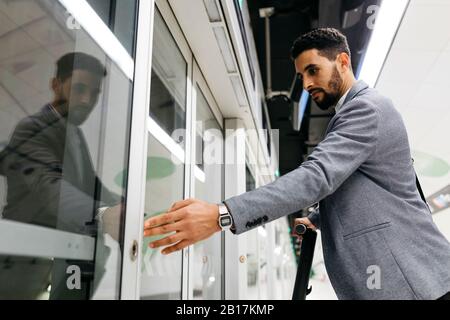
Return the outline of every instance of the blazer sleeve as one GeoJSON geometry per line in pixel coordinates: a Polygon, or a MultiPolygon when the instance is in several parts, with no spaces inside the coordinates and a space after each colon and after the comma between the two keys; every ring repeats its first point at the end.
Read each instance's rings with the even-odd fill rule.
{"type": "MultiPolygon", "coordinates": [[[[300,167],[270,184],[244,194],[229,199],[224,202],[229,209],[234,221],[235,234],[240,234],[266,223],[295,212],[314,204],[331,194],[376,151],[378,133],[379,115],[376,107],[369,102],[355,99],[342,108],[333,120],[329,132],[325,138],[308,158],[300,167]]],[[[314,218],[315,223],[320,221],[314,218]]]]}

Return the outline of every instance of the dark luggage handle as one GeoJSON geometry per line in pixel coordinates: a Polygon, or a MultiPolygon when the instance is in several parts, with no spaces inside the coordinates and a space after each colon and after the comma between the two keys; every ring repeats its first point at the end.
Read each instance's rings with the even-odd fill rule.
{"type": "Polygon", "coordinates": [[[303,238],[301,246],[300,256],[292,300],[306,300],[306,296],[310,294],[312,290],[312,287],[309,287],[309,278],[311,270],[312,265],[317,234],[314,230],[308,229],[306,225],[300,224],[295,227],[295,233],[303,238]]]}
{"type": "Polygon", "coordinates": [[[307,230],[307,226],[304,224],[299,224],[295,226],[295,233],[300,236],[300,235],[304,235],[305,234],[307,230]]]}

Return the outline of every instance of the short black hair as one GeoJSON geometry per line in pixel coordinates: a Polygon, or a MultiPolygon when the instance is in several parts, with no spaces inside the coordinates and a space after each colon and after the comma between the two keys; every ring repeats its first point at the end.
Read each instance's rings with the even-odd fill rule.
{"type": "Polygon", "coordinates": [[[321,55],[327,58],[331,61],[335,60],[338,54],[343,53],[347,53],[351,58],[351,53],[346,36],[336,29],[332,28],[318,28],[320,29],[315,29],[307,33],[296,39],[291,50],[291,58],[294,60],[305,51],[313,49],[317,49],[321,55]]]}
{"type": "Polygon", "coordinates": [[[103,64],[96,58],[90,55],[80,52],[72,52],[63,56],[57,61],[56,66],[56,76],[59,80],[64,81],[71,77],[74,70],[83,70],[91,72],[98,75],[102,77],[106,77],[107,71],[103,64]]]}

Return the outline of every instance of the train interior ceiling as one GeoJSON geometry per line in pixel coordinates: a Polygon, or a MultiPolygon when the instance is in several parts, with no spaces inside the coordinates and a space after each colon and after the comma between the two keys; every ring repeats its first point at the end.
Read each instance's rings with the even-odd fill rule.
{"type": "MultiPolygon", "coordinates": [[[[253,178],[253,186],[263,185],[297,168],[323,139],[328,124],[334,113],[321,110],[298,89],[299,83],[290,55],[290,47],[298,36],[316,27],[334,27],[340,29],[348,38],[352,56],[353,69],[358,76],[362,70],[374,31],[366,23],[374,15],[370,8],[383,4],[383,0],[260,0],[256,1],[234,0],[156,0],[158,10],[164,11],[164,21],[155,19],[155,28],[163,29],[165,24],[180,31],[171,41],[155,33],[155,40],[162,45],[153,51],[155,77],[168,68],[178,74],[177,65],[166,65],[165,60],[176,61],[174,50],[166,55],[175,42],[186,41],[186,51],[191,51],[193,64],[198,65],[198,77],[204,79],[205,95],[213,111],[204,116],[213,119],[240,119],[246,129],[278,129],[278,135],[271,133],[247,137],[248,156],[263,162],[271,161],[270,173],[261,174],[257,166],[247,168],[247,182],[253,178]]],[[[382,93],[391,98],[403,117],[408,131],[417,173],[433,212],[433,217],[441,231],[450,239],[450,150],[443,142],[448,133],[450,118],[450,100],[446,94],[450,85],[448,75],[450,71],[450,34],[441,31],[450,29],[450,0],[412,0],[407,3],[391,46],[376,81],[372,84],[382,93]]],[[[55,10],[51,0],[9,2],[0,0],[0,142],[0,152],[5,146],[19,120],[36,112],[51,99],[49,85],[55,60],[63,54],[73,49],[73,39],[83,43],[83,47],[102,55],[101,49],[91,42],[89,35],[61,28],[68,16],[62,11],[55,10]]],[[[255,285],[244,296],[237,294],[235,298],[289,298],[290,283],[295,272],[289,264],[285,283],[273,292],[267,290],[272,284],[265,283],[264,290],[255,288],[257,280],[271,278],[270,274],[247,272],[246,283],[255,285]]],[[[119,67],[112,66],[116,81],[110,93],[110,99],[116,93],[121,98],[112,102],[124,117],[110,115],[113,126],[126,131],[127,111],[118,105],[128,106],[129,102],[130,77],[124,77],[119,67]]],[[[318,241],[314,265],[316,276],[311,279],[316,289],[310,299],[335,299],[326,275],[318,241]]],[[[162,211],[165,204],[164,194],[170,194],[174,201],[183,196],[183,190],[168,184],[161,187],[155,183],[146,190],[148,197],[157,195],[151,205],[162,211]]],[[[122,190],[116,175],[108,175],[108,171],[124,170],[118,159],[125,159],[125,149],[105,170],[106,181],[118,195],[122,190]]],[[[116,35],[130,56],[134,54],[131,30],[134,23],[118,27],[121,31],[116,35]]],[[[174,99],[182,108],[187,83],[175,81],[157,85],[169,88],[176,93],[174,99]]],[[[266,258],[265,247],[256,240],[266,231],[260,230],[248,236],[248,247],[266,258]]],[[[277,225],[277,231],[284,233],[294,247],[293,252],[298,253],[298,243],[288,235],[293,219],[305,213],[299,212],[288,218],[288,223],[277,225]]],[[[100,141],[88,141],[92,158],[101,158],[99,149],[100,141]]],[[[149,138],[153,153],[167,157],[167,150],[149,138]]],[[[0,209],[4,204],[6,194],[5,183],[0,175],[0,209]]],[[[100,113],[95,113],[85,129],[92,134],[100,113]]],[[[118,139],[111,138],[106,147],[113,149],[117,142],[125,144],[126,136],[118,139]]],[[[175,167],[174,171],[180,182],[185,178],[183,167],[175,167]]],[[[102,13],[102,1],[86,1],[102,13]]],[[[149,297],[159,295],[143,285],[149,297]]],[[[181,261],[180,256],[160,265],[181,261]]],[[[107,13],[101,19],[108,20],[107,13]]]]}

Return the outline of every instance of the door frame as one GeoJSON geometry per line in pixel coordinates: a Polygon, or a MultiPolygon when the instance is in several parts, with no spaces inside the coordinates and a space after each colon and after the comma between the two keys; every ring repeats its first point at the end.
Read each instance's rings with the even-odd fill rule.
{"type": "Polygon", "coordinates": [[[145,197],[145,182],[147,161],[148,129],[148,123],[147,118],[149,114],[150,102],[151,59],[152,55],[153,33],[154,0],[140,0],[138,4],[137,39],[133,93],[132,116],[130,140],[129,162],[127,188],[127,199],[125,219],[121,285],[120,300],[136,300],[140,298],[140,290],[141,250],[143,243],[143,232],[145,197]],[[137,251],[137,255],[133,256],[133,248],[137,251]]]}
{"type": "MultiPolygon", "coordinates": [[[[193,115],[192,96],[193,55],[169,4],[166,0],[139,0],[138,28],[133,99],[132,126],[130,141],[130,154],[128,182],[126,216],[122,268],[121,291],[121,300],[140,300],[143,234],[148,148],[148,137],[156,123],[150,118],[150,108],[154,23],[155,10],[159,11],[187,64],[186,107],[186,133],[192,132],[193,115]],[[131,254],[136,243],[138,245],[136,257],[131,254]]],[[[184,153],[185,161],[184,186],[184,197],[188,198],[191,193],[191,167],[188,160],[192,158],[192,135],[187,133],[184,153]]],[[[181,299],[188,299],[188,277],[189,248],[182,251],[182,270],[181,299]]]]}
{"type": "MultiPolygon", "coordinates": [[[[190,197],[191,191],[191,167],[189,164],[192,157],[192,135],[190,134],[192,131],[193,114],[192,99],[193,84],[192,80],[193,64],[193,54],[173,12],[167,0],[155,0],[155,4],[168,28],[170,33],[183,56],[187,64],[186,107],[186,125],[185,162],[184,187],[184,198],[186,199],[190,197]]],[[[181,299],[185,300],[188,299],[188,295],[189,277],[188,273],[189,267],[189,248],[187,248],[182,251],[182,268],[181,299]]]]}

